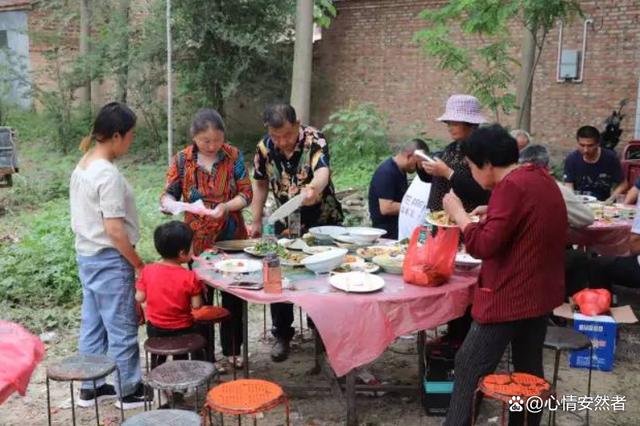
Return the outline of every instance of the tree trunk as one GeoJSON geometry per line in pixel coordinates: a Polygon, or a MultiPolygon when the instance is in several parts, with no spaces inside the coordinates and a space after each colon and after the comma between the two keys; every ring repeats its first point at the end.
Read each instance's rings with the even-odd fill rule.
{"type": "Polygon", "coordinates": [[[309,124],[312,62],[313,40],[313,0],[297,0],[295,39],[293,69],[291,97],[291,104],[296,110],[299,120],[305,124],[309,124]]]}
{"type": "MultiPolygon", "coordinates": [[[[91,13],[90,0],[80,0],[81,5],[80,12],[80,41],[79,52],[81,56],[85,56],[89,54],[90,46],[89,44],[90,40],[90,27],[91,13]]],[[[92,89],[91,91],[92,71],[88,66],[86,70],[86,83],[80,92],[80,100],[86,105],[90,105],[92,89]]],[[[84,62],[88,64],[89,60],[84,62]]]]}
{"type": "Polygon", "coordinates": [[[526,26],[523,30],[522,64],[517,84],[517,103],[519,107],[517,117],[516,128],[523,129],[530,133],[531,130],[531,118],[532,90],[533,86],[532,82],[536,52],[536,45],[535,36],[526,26]]]}
{"type": "Polygon", "coordinates": [[[119,11],[123,27],[121,43],[121,49],[120,53],[122,58],[122,65],[119,67],[117,77],[117,92],[116,97],[119,102],[123,103],[127,103],[127,93],[129,62],[129,31],[125,29],[129,27],[129,22],[130,0],[120,0],[119,7],[119,11]]]}

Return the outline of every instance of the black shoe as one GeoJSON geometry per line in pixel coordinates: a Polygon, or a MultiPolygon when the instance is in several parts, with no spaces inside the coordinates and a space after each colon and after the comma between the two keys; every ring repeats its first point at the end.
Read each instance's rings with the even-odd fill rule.
{"type": "Polygon", "coordinates": [[[271,359],[275,362],[281,362],[285,361],[288,357],[289,351],[289,340],[281,338],[278,338],[272,349],[271,354],[271,359]]]}
{"type": "Polygon", "coordinates": [[[104,384],[97,388],[95,393],[93,389],[81,389],[76,405],[80,407],[93,407],[96,402],[100,402],[104,400],[114,399],[118,397],[114,386],[108,384],[104,384]]]}
{"type": "MultiPolygon", "coordinates": [[[[145,402],[145,387],[141,382],[136,388],[133,394],[131,394],[115,402],[115,406],[124,410],[134,409],[136,408],[143,407],[145,402]]],[[[153,401],[153,395],[152,391],[148,391],[146,397],[147,401],[149,402],[153,401]]]]}

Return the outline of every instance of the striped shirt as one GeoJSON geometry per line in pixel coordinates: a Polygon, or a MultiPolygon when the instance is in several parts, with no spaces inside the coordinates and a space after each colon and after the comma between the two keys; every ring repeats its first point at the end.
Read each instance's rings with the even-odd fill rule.
{"type": "Polygon", "coordinates": [[[472,316],[478,323],[496,323],[536,317],[547,314],[563,302],[564,288],[564,251],[568,226],[566,208],[558,186],[546,170],[530,165],[526,165],[514,170],[502,179],[492,191],[486,219],[479,223],[469,225],[465,228],[464,239],[467,251],[474,257],[484,259],[472,307],[472,316]]]}

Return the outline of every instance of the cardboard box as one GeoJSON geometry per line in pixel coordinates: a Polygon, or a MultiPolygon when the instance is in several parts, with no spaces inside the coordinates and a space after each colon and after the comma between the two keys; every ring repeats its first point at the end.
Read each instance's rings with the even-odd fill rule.
{"type": "MultiPolygon", "coordinates": [[[[568,304],[564,304],[554,310],[555,315],[569,319],[573,319],[573,328],[578,331],[588,336],[592,343],[593,347],[593,351],[592,368],[603,371],[611,371],[613,368],[615,356],[617,328],[617,323],[634,323],[638,321],[632,310],[629,306],[610,308],[610,315],[588,316],[575,312],[572,305],[568,304]]],[[[590,349],[578,351],[571,351],[569,358],[569,366],[575,368],[589,368],[590,362],[590,349]]]]}

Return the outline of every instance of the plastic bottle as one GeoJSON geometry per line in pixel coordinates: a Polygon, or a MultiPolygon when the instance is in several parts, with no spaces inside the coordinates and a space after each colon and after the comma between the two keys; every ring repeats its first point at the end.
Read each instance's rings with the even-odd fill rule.
{"type": "Polygon", "coordinates": [[[279,257],[274,253],[269,253],[263,260],[263,287],[265,293],[282,293],[282,277],[279,257]]]}
{"type": "Polygon", "coordinates": [[[263,239],[270,241],[274,241],[276,240],[274,223],[273,225],[269,221],[270,216],[272,213],[271,207],[265,206],[263,215],[262,228],[262,235],[263,239]]]}

